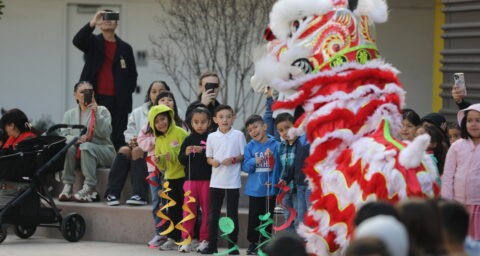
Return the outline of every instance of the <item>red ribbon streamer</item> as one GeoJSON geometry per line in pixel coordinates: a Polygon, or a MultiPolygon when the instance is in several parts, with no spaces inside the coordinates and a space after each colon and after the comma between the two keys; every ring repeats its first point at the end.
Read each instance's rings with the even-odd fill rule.
{"type": "Polygon", "coordinates": [[[290,190],[290,186],[276,184],[275,187],[276,187],[283,191],[277,196],[277,203],[283,207],[287,208],[290,214],[288,219],[283,225],[279,226],[273,226],[273,230],[278,231],[279,231],[283,230],[287,228],[292,224],[296,217],[297,213],[294,208],[288,206],[282,203],[284,198],[290,190]]]}
{"type": "MultiPolygon", "coordinates": [[[[88,134],[87,137],[89,141],[93,136],[93,130],[95,119],[95,114],[96,112],[93,108],[91,112],[91,117],[88,130],[88,134]]],[[[75,159],[80,159],[81,155],[80,149],[80,145],[78,145],[75,157],[77,158],[75,159]]]]}
{"type": "Polygon", "coordinates": [[[152,164],[150,165],[155,166],[155,170],[149,174],[146,178],[146,181],[150,184],[158,188],[159,184],[153,181],[153,177],[157,176],[161,174],[160,170],[156,167],[156,165],[152,159],[152,157],[151,156],[147,156],[145,159],[147,163],[152,164]]]}

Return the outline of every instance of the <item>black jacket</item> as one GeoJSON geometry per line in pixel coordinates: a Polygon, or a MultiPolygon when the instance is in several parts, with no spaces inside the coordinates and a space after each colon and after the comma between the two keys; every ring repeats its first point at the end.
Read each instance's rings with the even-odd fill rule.
{"type": "Polygon", "coordinates": [[[310,145],[307,141],[305,136],[300,136],[302,137],[297,138],[294,143],[295,147],[295,157],[294,162],[292,166],[286,170],[286,172],[282,178],[284,180],[288,183],[293,180],[293,182],[296,186],[299,185],[307,185],[305,173],[303,171],[306,158],[309,156],[310,145]]]}
{"type": "Polygon", "coordinates": [[[211,165],[208,164],[205,152],[205,147],[203,153],[191,153],[189,157],[185,154],[186,146],[206,146],[206,142],[208,136],[208,132],[202,134],[198,134],[193,132],[187,137],[186,137],[181,147],[180,153],[178,158],[181,164],[185,166],[185,180],[196,180],[209,181],[211,177],[212,169],[211,165]],[[201,142],[205,142],[205,145],[201,142]]]}
{"type": "MultiPolygon", "coordinates": [[[[112,69],[116,93],[116,97],[118,104],[122,110],[130,112],[132,108],[132,94],[137,84],[137,72],[132,47],[117,36],[116,37],[117,46],[112,69]],[[126,64],[123,69],[121,65],[122,59],[126,64]]],[[[96,35],[93,34],[94,29],[87,23],[75,36],[73,39],[73,44],[84,53],[85,62],[80,79],[82,81],[88,81],[92,83],[95,90],[96,86],[97,74],[103,64],[104,56],[104,39],[102,34],[96,35]]]]}

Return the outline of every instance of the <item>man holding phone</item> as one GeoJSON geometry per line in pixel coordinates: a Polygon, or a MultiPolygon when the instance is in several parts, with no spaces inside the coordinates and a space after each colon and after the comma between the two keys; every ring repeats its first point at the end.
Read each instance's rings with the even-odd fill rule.
{"type": "Polygon", "coordinates": [[[73,39],[73,44],[86,55],[84,57],[85,62],[80,79],[82,81],[88,81],[93,85],[95,93],[95,98],[97,103],[104,106],[110,111],[112,118],[112,140],[116,149],[125,144],[123,132],[126,128],[128,116],[132,108],[132,95],[137,85],[137,72],[132,47],[127,43],[120,39],[115,33],[118,24],[119,14],[109,10],[103,10],[96,13],[89,23],[80,29],[73,39]],[[93,32],[97,25],[102,33],[94,36],[93,32]]]}
{"type": "MultiPolygon", "coordinates": [[[[210,112],[213,117],[214,113],[216,107],[221,104],[216,100],[219,93],[220,87],[220,81],[218,75],[214,72],[205,72],[200,76],[199,80],[199,84],[200,94],[197,100],[188,106],[185,119],[189,125],[190,121],[190,114],[192,110],[200,106],[207,108],[210,112]]],[[[211,122],[210,131],[215,131],[218,127],[217,123],[211,122]]]]}

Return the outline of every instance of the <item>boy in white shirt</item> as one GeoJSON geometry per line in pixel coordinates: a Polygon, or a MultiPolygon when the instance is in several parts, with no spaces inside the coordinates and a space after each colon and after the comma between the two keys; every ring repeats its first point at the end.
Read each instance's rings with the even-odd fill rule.
{"type": "MultiPolygon", "coordinates": [[[[216,108],[213,120],[218,126],[218,130],[208,135],[206,150],[207,161],[213,168],[210,183],[209,234],[209,246],[200,252],[203,254],[212,254],[217,252],[218,223],[220,216],[222,204],[225,196],[227,204],[227,216],[233,220],[235,227],[234,231],[228,236],[233,242],[237,242],[238,238],[238,212],[239,190],[241,186],[240,172],[244,153],[244,147],[246,143],[243,133],[232,128],[235,117],[233,110],[229,105],[220,105],[216,108]]],[[[228,253],[231,255],[239,255],[238,250],[234,250],[228,253]]],[[[233,248],[234,244],[229,244],[229,248],[233,248]]]]}

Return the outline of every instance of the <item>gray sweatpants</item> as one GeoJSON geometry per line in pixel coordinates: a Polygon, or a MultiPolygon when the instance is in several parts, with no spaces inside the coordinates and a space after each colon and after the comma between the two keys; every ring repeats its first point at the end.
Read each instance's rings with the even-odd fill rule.
{"type": "Polygon", "coordinates": [[[62,180],[64,184],[73,184],[75,180],[75,174],[74,172],[76,168],[80,167],[81,171],[85,178],[84,183],[88,185],[95,186],[97,183],[96,171],[98,166],[105,167],[110,167],[111,164],[115,155],[115,151],[106,149],[101,147],[101,145],[96,145],[87,141],[85,144],[89,143],[92,145],[82,145],[89,149],[83,150],[81,146],[80,155],[80,159],[76,159],[75,154],[76,156],[77,147],[70,147],[66,154],[65,161],[64,169],[62,173],[62,180]]]}

